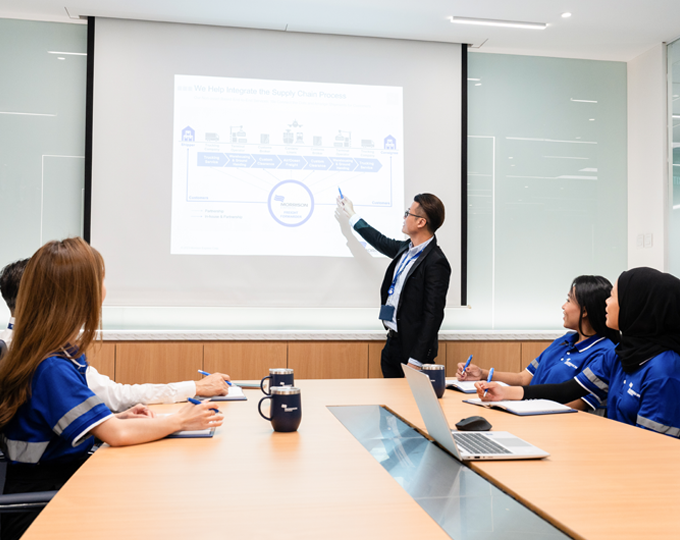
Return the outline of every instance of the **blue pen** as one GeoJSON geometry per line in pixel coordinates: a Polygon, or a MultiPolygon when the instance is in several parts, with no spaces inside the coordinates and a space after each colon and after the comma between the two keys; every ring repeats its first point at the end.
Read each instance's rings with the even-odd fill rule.
{"type": "MultiPolygon", "coordinates": [[[[202,370],[198,370],[199,373],[205,376],[210,376],[211,374],[202,370]]],[[[225,379],[225,381],[229,386],[233,386],[233,385],[230,381],[225,379]]]]}
{"type": "MultiPolygon", "coordinates": [[[[494,368],[491,368],[488,375],[487,379],[487,383],[491,382],[492,380],[493,375],[494,371],[494,368]]],[[[484,396],[485,398],[488,391],[488,389],[487,388],[484,392],[483,398],[484,396]]]]}
{"type": "MultiPolygon", "coordinates": [[[[198,405],[202,403],[201,401],[194,398],[188,397],[187,400],[191,403],[195,405],[198,405]]],[[[209,409],[217,413],[221,412],[218,410],[220,409],[213,408],[209,409]]]]}
{"type": "Polygon", "coordinates": [[[341,199],[344,199],[343,193],[342,192],[339,186],[338,185],[338,190],[340,194],[341,199]]]}
{"type": "Polygon", "coordinates": [[[466,362],[462,371],[463,376],[464,375],[466,370],[469,366],[473,357],[472,353],[468,358],[466,362]]]}

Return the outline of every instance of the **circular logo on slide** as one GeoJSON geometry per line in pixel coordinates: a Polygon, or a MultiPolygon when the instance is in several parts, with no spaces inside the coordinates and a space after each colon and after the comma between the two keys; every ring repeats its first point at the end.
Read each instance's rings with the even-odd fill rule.
{"type": "Polygon", "coordinates": [[[285,180],[276,185],[269,194],[268,203],[269,212],[275,221],[284,226],[290,227],[294,227],[302,225],[311,217],[314,207],[314,200],[313,195],[307,186],[300,182],[295,180],[285,180]]]}

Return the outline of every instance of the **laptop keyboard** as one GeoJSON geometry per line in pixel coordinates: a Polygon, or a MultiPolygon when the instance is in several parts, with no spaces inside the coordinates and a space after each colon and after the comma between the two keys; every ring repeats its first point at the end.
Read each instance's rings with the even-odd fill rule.
{"type": "Polygon", "coordinates": [[[455,441],[458,446],[470,454],[476,455],[503,454],[512,454],[512,452],[484,435],[479,433],[467,432],[452,432],[455,441]]]}

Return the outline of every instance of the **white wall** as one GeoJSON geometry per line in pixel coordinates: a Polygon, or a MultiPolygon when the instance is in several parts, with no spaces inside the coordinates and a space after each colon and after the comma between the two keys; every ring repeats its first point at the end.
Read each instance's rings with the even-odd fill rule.
{"type": "Polygon", "coordinates": [[[666,44],[659,44],[652,49],[628,62],[628,267],[648,266],[665,271],[668,264],[667,247],[668,189],[666,77],[666,44]]]}

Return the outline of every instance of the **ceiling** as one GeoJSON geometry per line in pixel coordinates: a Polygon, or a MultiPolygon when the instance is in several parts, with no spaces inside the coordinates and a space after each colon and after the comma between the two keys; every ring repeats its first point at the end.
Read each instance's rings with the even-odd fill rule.
{"type": "Polygon", "coordinates": [[[94,16],[268,29],[295,32],[305,32],[446,42],[467,43],[481,52],[490,52],[605,60],[628,61],[657,45],[680,37],[680,0],[239,0],[1,0],[0,17],[70,22],[74,22],[81,16],[94,16]],[[458,16],[549,23],[545,30],[506,28],[460,25],[449,23],[449,16],[458,16]],[[560,16],[565,12],[572,12],[572,17],[565,19],[560,16]]]}

